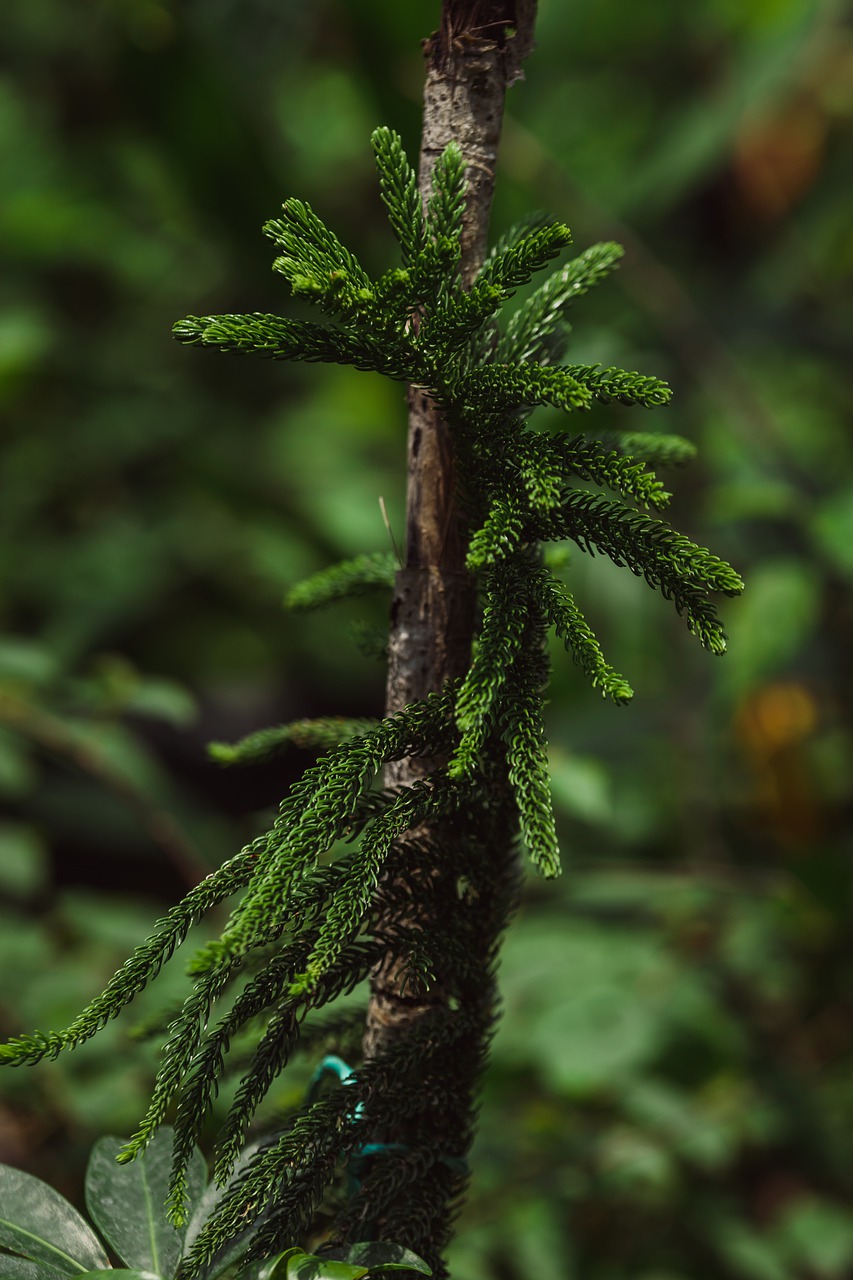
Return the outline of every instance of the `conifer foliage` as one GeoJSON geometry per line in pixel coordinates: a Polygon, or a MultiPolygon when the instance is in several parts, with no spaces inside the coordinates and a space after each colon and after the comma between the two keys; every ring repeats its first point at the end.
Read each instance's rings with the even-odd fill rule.
{"type": "MultiPolygon", "coordinates": [[[[451,428],[470,539],[466,566],[479,583],[481,618],[468,673],[422,701],[376,723],[323,720],[263,731],[233,748],[216,747],[220,761],[256,759],[291,741],[329,749],[285,797],[273,827],[186,895],[85,1011],[62,1033],[24,1035],[0,1048],[0,1062],[38,1062],[90,1038],[151,980],[206,911],[242,892],[219,938],[192,959],[193,991],[169,1025],[150,1109],[123,1153],[126,1160],[140,1154],[166,1119],[174,1115],[176,1139],[169,1204],[176,1223],[186,1216],[187,1165],[238,1033],[257,1028],[257,1040],[218,1142],[214,1175],[227,1188],[181,1267],[185,1278],[202,1273],[226,1242],[255,1222],[255,1258],[296,1242],[346,1161],[354,1181],[378,1132],[414,1108],[404,1059],[437,1052],[480,1055],[490,1016],[463,1013],[443,1042],[427,1030],[363,1066],[329,1094],[309,1100],[229,1183],[259,1104],[313,1025],[305,1017],[355,988],[391,948],[405,952],[413,989],[429,990],[432,963],[429,943],[406,914],[411,894],[444,890],[405,880],[419,826],[455,814],[454,884],[488,884],[481,844],[465,835],[492,795],[512,794],[517,829],[533,863],[547,877],[559,872],[543,717],[547,631],[553,628],[595,688],[618,704],[631,699],[631,686],[611,667],[567,583],[546,565],[542,544],[563,541],[627,567],[671,601],[704,647],[721,654],[726,644],[711,596],[738,594],[742,581],[730,566],[670,528],[660,516],[670,497],[650,466],[682,462],[692,449],[677,437],[604,429],[583,429],[596,404],[665,406],[671,390],[654,376],[566,361],[569,307],[619,263],[620,247],[602,243],[555,267],[504,324],[498,317],[509,297],[562,254],[572,239],[565,224],[534,219],[502,238],[467,292],[458,274],[466,178],[460,149],[451,143],[435,165],[432,196],[423,208],[414,171],[393,131],[378,129],[372,137],[382,195],[402,260],[375,281],[305,202],[290,198],[264,230],[278,249],[274,267],[297,297],[316,305],[324,318],[316,323],[263,314],[190,317],[174,327],[181,343],[274,359],[348,364],[423,389],[440,406],[451,428]],[[382,789],[383,766],[410,756],[450,759],[449,765],[408,786],[382,789]],[[559,432],[530,425],[530,414],[541,404],[571,416],[571,427],[559,432]],[[213,1011],[227,991],[230,996],[216,1022],[213,1011]]],[[[369,1232],[376,1210],[369,1196],[382,1198],[384,1235],[394,1239],[393,1189],[418,1181],[421,1203],[451,1195],[462,1155],[448,1140],[437,1159],[415,1149],[374,1170],[367,1199],[341,1212],[339,1231],[369,1232]]],[[[291,603],[302,609],[390,583],[394,567],[387,557],[362,557],[325,572],[294,590],[291,603]]],[[[450,928],[440,944],[463,984],[468,960],[450,928]]],[[[479,910],[506,912],[484,892],[479,910]]],[[[424,1249],[418,1234],[402,1243],[424,1249]]]]}

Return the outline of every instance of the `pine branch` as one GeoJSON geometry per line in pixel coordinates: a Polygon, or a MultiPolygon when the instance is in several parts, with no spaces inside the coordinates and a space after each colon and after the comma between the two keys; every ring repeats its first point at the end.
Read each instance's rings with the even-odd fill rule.
{"type": "Polygon", "coordinates": [[[0,1065],[34,1064],[45,1058],[54,1059],[64,1050],[73,1048],[89,1039],[113,1018],[143,989],[186,938],[188,932],[211,908],[236,892],[247,883],[261,842],[255,841],[192,889],[158,924],[157,931],[134,951],[133,955],[118,971],[101,994],[63,1031],[14,1037],[0,1047],[0,1065]]]}
{"type": "MultiPolygon", "coordinates": [[[[143,1152],[164,1120],[168,1108],[188,1073],[215,1001],[236,976],[240,960],[234,960],[198,978],[179,1016],[170,1027],[170,1036],[163,1048],[161,1062],[146,1115],[117,1157],[120,1163],[127,1163],[143,1152]]],[[[175,1216],[176,1225],[181,1216],[178,1209],[175,1216]]]]}
{"type": "Polygon", "coordinates": [[[618,244],[607,242],[592,246],[551,276],[510,319],[496,349],[495,360],[504,363],[535,361],[552,365],[562,357],[567,340],[566,313],[575,299],[585,293],[614,269],[624,252],[618,244]]]}
{"type": "Polygon", "coordinates": [[[368,300],[372,295],[370,279],[355,257],[304,202],[291,198],[282,205],[283,218],[266,222],[263,231],[285,252],[273,262],[273,268],[287,279],[295,296],[303,296],[320,302],[330,311],[345,311],[350,302],[361,299],[368,300]]]}
{"type": "Polygon", "coordinates": [[[553,448],[566,468],[579,477],[605,487],[630,498],[643,505],[659,510],[667,506],[671,497],[654,473],[646,469],[646,460],[633,457],[627,449],[624,454],[616,451],[606,451],[598,441],[589,441],[579,436],[572,438],[560,436],[553,439],[553,448]]]}
{"type": "Polygon", "coordinates": [[[246,896],[233,913],[219,941],[208,946],[199,956],[197,971],[220,964],[226,957],[239,955],[251,948],[286,908],[291,885],[308,871],[332,844],[348,832],[357,800],[366,794],[379,770],[390,760],[423,753],[431,755],[454,738],[453,705],[455,689],[451,686],[383,721],[367,734],[348,742],[307,770],[284,804],[273,828],[265,837],[246,896]]]}
{"type": "Polygon", "coordinates": [[[528,567],[512,562],[499,571],[494,570],[487,575],[485,586],[486,601],[482,623],[472,663],[460,689],[456,705],[456,722],[464,733],[448,768],[452,778],[474,774],[483,757],[483,749],[494,718],[494,711],[509,676],[513,661],[521,646],[523,633],[518,620],[525,616],[529,598],[523,575],[528,567]]]}
{"type": "MultiPolygon", "coordinates": [[[[306,1047],[305,1037],[299,1035],[300,1026],[294,1002],[274,1012],[268,1028],[242,1078],[229,1112],[217,1137],[213,1178],[222,1186],[229,1180],[244,1147],[249,1127],[259,1106],[294,1051],[298,1039],[302,1050],[306,1047]]],[[[382,944],[358,940],[343,947],[336,962],[316,985],[311,1006],[317,1008],[331,1003],[341,995],[350,994],[357,984],[364,980],[383,952],[382,944]]],[[[297,972],[297,968],[290,968],[287,981],[279,990],[284,991],[297,972]]]]}
{"type": "Polygon", "coordinates": [[[489,272],[494,262],[511,250],[515,250],[521,242],[533,232],[551,224],[552,220],[545,211],[538,210],[532,212],[501,233],[486,253],[478,278],[489,272]]]}
{"type": "Polygon", "coordinates": [[[625,432],[615,439],[614,444],[618,451],[656,466],[681,466],[695,457],[697,452],[696,446],[690,441],[676,435],[625,432]]]}
{"type": "Polygon", "coordinates": [[[366,334],[328,328],[311,322],[289,320],[269,314],[253,313],[248,315],[226,315],[203,317],[189,317],[173,326],[174,337],[184,344],[208,346],[222,352],[255,355],[271,359],[344,364],[382,373],[395,380],[408,381],[413,371],[404,348],[384,346],[366,334]]]}
{"type": "Polygon", "coordinates": [[[296,611],[313,610],[366,591],[378,588],[392,589],[397,566],[396,558],[391,553],[374,553],[362,555],[329,567],[294,586],[286,596],[285,604],[288,609],[296,611]]]}
{"type": "Polygon", "coordinates": [[[466,562],[468,569],[475,572],[507,558],[515,552],[522,541],[525,512],[514,496],[507,494],[493,499],[485,522],[471,537],[466,562]]]}
{"type": "Polygon", "coordinates": [[[707,592],[718,591],[730,596],[738,594],[743,588],[742,580],[731,566],[676,532],[663,522],[596,495],[579,491],[569,495],[563,511],[538,518],[536,536],[555,539],[570,537],[586,552],[601,551],[617,565],[625,565],[674,602],[678,612],[685,616],[688,627],[706,648],[718,655],[725,651],[726,639],[707,592]]]}
{"type": "MultiPolygon", "coordinates": [[[[217,1136],[214,1179],[219,1186],[225,1185],[233,1174],[235,1166],[246,1144],[249,1128],[259,1107],[275,1080],[285,1069],[299,1042],[302,1023],[293,1004],[274,1010],[266,1029],[239,1084],[227,1116],[217,1136]]],[[[209,1108],[208,1099],[200,1099],[199,1115],[207,1115],[209,1108]]],[[[173,1163],[173,1187],[179,1187],[177,1171],[173,1163]]],[[[271,1003],[269,996],[264,995],[265,1005],[271,1003]]],[[[187,1135],[192,1131],[187,1124],[187,1135]]],[[[176,1162],[179,1154],[176,1147],[176,1162]]]]}
{"type": "Polygon", "coordinates": [[[510,446],[509,455],[516,463],[519,475],[532,510],[546,512],[560,505],[565,490],[568,468],[564,465],[558,449],[548,440],[538,434],[520,433],[514,448],[510,446]]]}
{"type": "Polygon", "coordinates": [[[599,403],[608,404],[615,400],[624,405],[639,404],[647,408],[653,408],[670,403],[672,392],[668,384],[656,378],[613,368],[602,369],[599,365],[568,365],[565,369],[577,382],[588,388],[599,403]]]}
{"type": "Polygon", "coordinates": [[[533,865],[546,878],[556,877],[560,872],[560,858],[552,803],[546,739],[542,709],[542,657],[534,643],[532,659],[518,661],[515,666],[512,696],[505,699],[501,709],[502,738],[506,746],[509,779],[518,809],[522,839],[533,865]]]}
{"type": "MultiPolygon", "coordinates": [[[[169,1191],[169,1211],[171,1219],[180,1226],[186,1213],[186,1169],[225,1071],[225,1054],[229,1049],[231,1037],[240,1024],[269,1004],[275,998],[269,990],[264,990],[260,999],[250,1001],[251,1014],[245,1011],[245,992],[239,1014],[225,1016],[215,1034],[209,1035],[183,1085],[175,1115],[175,1137],[169,1191]]],[[[276,1073],[284,1069],[298,1041],[300,1026],[294,1005],[275,1011],[244,1075],[225,1123],[217,1139],[217,1149],[229,1142],[229,1160],[226,1171],[217,1179],[222,1185],[231,1174],[239,1152],[230,1160],[235,1130],[239,1135],[240,1147],[244,1143],[248,1126],[276,1073]]]]}
{"type": "Polygon", "coordinates": [[[598,640],[566,587],[547,570],[541,569],[531,576],[530,587],[541,613],[554,627],[557,634],[571,651],[593,686],[601,689],[602,694],[617,703],[625,703],[633,697],[633,691],[627,681],[606,662],[598,640]]]}
{"type": "Polygon", "coordinates": [[[303,974],[296,977],[290,989],[292,995],[299,997],[309,994],[338,956],[343,947],[352,939],[365,922],[378,881],[394,840],[420,823],[454,811],[468,793],[458,785],[436,777],[414,782],[394,795],[366,830],[345,882],[331,900],[316,944],[303,974]]]}
{"type": "MultiPolygon", "coordinates": [[[[743,584],[730,565],[629,503],[660,510],[670,498],[648,464],[677,465],[693,453],[680,437],[607,431],[605,442],[524,427],[526,413],[540,403],[574,413],[599,402],[656,407],[669,402],[669,387],[656,378],[593,364],[562,366],[569,306],[617,265],[621,248],[600,243],[552,273],[509,320],[501,337],[495,316],[506,299],[569,243],[568,227],[537,216],[506,235],[479,270],[508,52],[462,28],[430,69],[424,156],[438,158],[417,179],[396,134],[382,128],[372,135],[381,190],[403,259],[373,283],[355,256],[304,202],[291,199],[265,229],[281,251],[273,266],[294,291],[334,317],[327,326],[262,314],[190,317],[174,327],[179,342],[269,358],[350,365],[411,384],[409,543],[404,571],[387,555],[361,556],[316,575],[289,593],[290,608],[312,608],[396,581],[389,663],[390,716],[379,722],[320,719],[269,728],[211,753],[223,762],[258,760],[290,743],[333,748],[294,784],[270,829],[186,896],[81,1015],[63,1032],[18,1037],[0,1048],[0,1063],[36,1062],[90,1038],[152,979],[207,909],[245,889],[219,938],[200,950],[190,966],[194,989],[171,1019],[148,1112],[122,1154],[125,1160],[142,1151],[173,1103],[177,1106],[171,1209],[175,1221],[184,1213],[186,1164],[224,1074],[234,1072],[234,1037],[258,1033],[217,1146],[216,1178],[228,1179],[258,1108],[296,1047],[303,1015],[351,990],[372,969],[365,1065],[352,1084],[298,1111],[288,1131],[254,1158],[227,1191],[181,1266],[181,1280],[199,1275],[223,1246],[255,1224],[250,1256],[270,1254],[308,1225],[339,1165],[379,1132],[392,1158],[367,1167],[360,1195],[338,1220],[421,1242],[437,1261],[453,1202],[465,1181],[458,1161],[470,1142],[472,1097],[493,1021],[493,963],[515,884],[512,801],[530,858],[547,877],[560,870],[544,735],[545,632],[552,625],[592,684],[617,703],[631,698],[631,687],[609,664],[569,590],[541,565],[539,542],[568,539],[629,568],[670,599],[705,646],[720,654],[726,643],[710,594],[737,595],[743,584]],[[452,61],[456,78],[475,69],[491,106],[446,94],[452,61]],[[214,1004],[234,984],[238,993],[212,1030],[208,1026],[214,1004]],[[484,610],[470,663],[476,576],[484,610]],[[577,481],[610,489],[625,502],[578,489],[577,481]],[[456,890],[461,883],[476,897],[476,914],[456,890]]],[[[525,3],[516,15],[529,43],[532,9],[525,3]]]]}
{"type": "Polygon", "coordinates": [[[304,719],[257,731],[232,744],[220,742],[209,743],[207,749],[209,757],[221,765],[248,765],[269,759],[290,745],[305,749],[332,748],[370,731],[378,722],[374,720],[325,717],[314,719],[304,719]]]}
{"type": "Polygon", "coordinates": [[[379,174],[382,199],[388,211],[389,221],[401,247],[404,265],[410,266],[423,249],[426,242],[426,232],[421,198],[418,189],[417,176],[404,151],[400,137],[390,129],[382,127],[375,130],[371,139],[379,174]]]}
{"type": "Polygon", "coordinates": [[[571,371],[560,368],[551,368],[532,363],[523,365],[495,364],[471,371],[462,381],[459,391],[466,405],[476,412],[482,409],[489,411],[500,409],[506,412],[519,407],[548,404],[566,411],[589,409],[594,394],[573,376],[571,371]]]}
{"type": "MultiPolygon", "coordinates": [[[[256,1152],[245,1169],[226,1190],[180,1264],[175,1280],[192,1280],[202,1274],[220,1248],[256,1222],[275,1197],[286,1198],[289,1206],[296,1200],[295,1211],[289,1225],[294,1239],[310,1218],[329,1179],[330,1165],[364,1139],[352,1119],[359,1100],[358,1092],[352,1085],[339,1087],[331,1096],[314,1103],[296,1118],[291,1128],[275,1143],[256,1152]],[[305,1171],[314,1175],[310,1180],[305,1171]]],[[[262,1233],[255,1233],[247,1262],[263,1242],[262,1233]]]]}
{"type": "Polygon", "coordinates": [[[432,194],[427,202],[426,226],[428,231],[435,240],[447,238],[461,243],[461,235],[466,193],[465,165],[461,149],[457,142],[450,142],[440,156],[434,167],[432,177],[432,194]]]}
{"type": "Polygon", "coordinates": [[[571,242],[571,230],[564,224],[557,222],[532,228],[504,250],[489,259],[480,271],[477,283],[495,285],[499,287],[504,298],[510,297],[516,288],[528,281],[571,242]]]}
{"type": "Polygon", "coordinates": [[[458,285],[457,279],[461,255],[461,248],[458,240],[449,236],[442,236],[428,242],[412,262],[410,273],[413,306],[417,309],[424,308],[436,310],[447,304],[448,299],[456,296],[458,285]]]}
{"type": "Polygon", "coordinates": [[[500,308],[504,299],[500,287],[483,282],[476,284],[469,292],[457,291],[448,294],[440,309],[434,309],[422,317],[418,337],[418,348],[431,360],[442,383],[452,385],[452,380],[447,378],[447,357],[466,344],[500,308]]]}

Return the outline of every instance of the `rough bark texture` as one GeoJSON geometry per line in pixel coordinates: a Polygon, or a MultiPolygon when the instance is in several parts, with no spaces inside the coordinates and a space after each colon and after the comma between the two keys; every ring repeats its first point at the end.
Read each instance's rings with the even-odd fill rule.
{"type": "MultiPolygon", "coordinates": [[[[426,393],[412,387],[409,398],[406,565],[397,575],[390,624],[386,714],[394,713],[465,672],[469,661],[475,613],[475,584],[465,569],[465,531],[457,501],[453,452],[449,427],[426,393]]],[[[427,63],[419,184],[424,200],[430,195],[433,164],[451,140],[459,143],[465,160],[468,191],[462,238],[462,279],[469,286],[484,259],[506,89],[520,76],[520,63],[532,47],[536,0],[444,0],[440,30],[424,44],[427,63]]],[[[365,1043],[367,1058],[380,1051],[388,1029],[417,1021],[419,1010],[410,997],[401,998],[395,964],[374,974],[365,1043]]],[[[419,759],[395,763],[385,772],[387,785],[403,785],[428,774],[442,761],[419,759]]],[[[434,992],[423,1008],[434,1008],[434,992]]]]}
{"type": "MultiPolygon", "coordinates": [[[[424,938],[459,938],[472,963],[450,970],[446,956],[436,953],[430,990],[417,993],[406,985],[407,956],[393,953],[373,973],[364,1044],[365,1060],[381,1058],[408,1038],[425,1046],[411,1092],[422,1100],[406,1121],[375,1134],[375,1140],[415,1154],[433,1151],[433,1174],[447,1185],[428,1206],[417,1186],[382,1195],[383,1161],[365,1179],[363,1193],[384,1205],[370,1226],[372,1235],[397,1240],[423,1252],[441,1277],[446,1274],[438,1255],[447,1239],[452,1208],[466,1182],[460,1166],[471,1140],[475,1090],[494,1018],[493,968],[497,944],[513,900],[515,876],[510,813],[491,796],[481,810],[474,805],[439,832],[423,826],[410,834],[413,848],[425,850],[420,866],[411,866],[406,882],[410,903],[404,924],[424,938]],[[478,883],[462,889],[441,858],[448,841],[477,848],[478,883]]],[[[430,397],[414,387],[409,396],[406,566],[397,575],[390,626],[387,713],[392,714],[465,672],[469,663],[476,605],[475,583],[465,569],[466,529],[459,509],[451,433],[430,397]]],[[[484,257],[506,87],[520,76],[520,62],[531,48],[536,0],[445,0],[440,30],[425,44],[427,64],[420,174],[421,195],[427,199],[433,162],[452,139],[459,143],[466,163],[469,188],[463,231],[462,279],[469,286],[484,257]]],[[[407,785],[445,765],[446,760],[417,758],[390,765],[384,781],[391,786],[407,785]]]]}

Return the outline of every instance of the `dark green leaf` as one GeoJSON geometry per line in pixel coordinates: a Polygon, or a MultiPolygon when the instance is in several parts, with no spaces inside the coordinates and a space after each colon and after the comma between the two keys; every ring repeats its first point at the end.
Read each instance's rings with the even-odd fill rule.
{"type": "Polygon", "coordinates": [[[95,1270],[84,1273],[85,1280],[109,1280],[113,1277],[121,1277],[125,1280],[161,1280],[155,1273],[144,1270],[138,1270],[119,1268],[109,1268],[102,1270],[95,1270]]]}
{"type": "Polygon", "coordinates": [[[38,1263],[29,1259],[0,1253],[0,1280],[60,1280],[66,1273],[49,1266],[45,1263],[38,1263]]]}
{"type": "Polygon", "coordinates": [[[305,1254],[292,1258],[288,1263],[286,1272],[287,1280],[361,1280],[370,1274],[368,1268],[334,1260],[305,1254]]]}
{"type": "MultiPolygon", "coordinates": [[[[142,1157],[121,1166],[115,1159],[125,1143],[116,1137],[103,1137],[94,1146],[86,1174],[86,1201],[91,1216],[120,1257],[134,1269],[152,1272],[167,1279],[173,1275],[182,1251],[184,1232],[168,1223],[165,1211],[172,1157],[172,1131],[166,1128],[158,1131],[142,1157]]],[[[201,1155],[197,1150],[188,1170],[191,1197],[196,1200],[200,1197],[206,1181],[206,1169],[201,1155]]]]}
{"type": "Polygon", "coordinates": [[[80,1214],[55,1190],[37,1178],[8,1166],[0,1165],[0,1245],[38,1263],[45,1263],[50,1270],[74,1276],[91,1269],[109,1267],[109,1260],[99,1240],[80,1214]]]}
{"type": "MultiPolygon", "coordinates": [[[[235,1166],[233,1175],[226,1186],[219,1186],[212,1180],[204,1192],[187,1226],[184,1242],[184,1254],[188,1253],[203,1226],[236,1178],[244,1171],[251,1158],[263,1143],[253,1142],[245,1147],[239,1160],[235,1166]]],[[[228,1268],[238,1261],[246,1251],[250,1232],[246,1231],[240,1234],[214,1256],[204,1273],[205,1280],[214,1280],[228,1268]]],[[[270,1280],[274,1266],[284,1254],[254,1265],[252,1271],[243,1273],[244,1277],[251,1275],[256,1280],[270,1280]]]]}
{"type": "Polygon", "coordinates": [[[425,1275],[432,1275],[432,1270],[423,1259],[413,1252],[400,1245],[381,1242],[361,1242],[353,1245],[346,1251],[343,1261],[360,1264],[369,1268],[371,1272],[382,1270],[413,1270],[425,1275]]]}

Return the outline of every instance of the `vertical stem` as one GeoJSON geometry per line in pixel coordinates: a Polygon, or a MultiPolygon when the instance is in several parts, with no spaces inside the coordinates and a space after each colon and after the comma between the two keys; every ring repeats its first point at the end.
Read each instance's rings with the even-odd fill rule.
{"type": "MultiPolygon", "coordinates": [[[[422,938],[440,937],[450,927],[470,941],[474,959],[468,977],[448,973],[446,957],[436,954],[430,989],[414,995],[406,985],[406,954],[392,954],[373,972],[364,1041],[365,1060],[381,1058],[434,1018],[466,1018],[472,1043],[425,1066],[417,1086],[433,1100],[415,1121],[376,1132],[376,1141],[416,1151],[432,1143],[455,1143],[455,1151],[438,1151],[435,1158],[464,1156],[471,1138],[474,1089],[495,1013],[491,967],[512,896],[506,887],[514,879],[507,810],[491,796],[492,806],[437,831],[422,827],[410,834],[428,854],[407,875],[411,903],[406,924],[422,938]],[[444,864],[440,848],[474,838],[493,856],[485,881],[460,900],[453,870],[444,864]]],[[[476,607],[475,583],[465,568],[466,530],[458,503],[453,448],[449,427],[430,397],[413,387],[409,395],[406,563],[397,576],[390,622],[387,713],[391,715],[464,673],[469,663],[476,607]]],[[[469,287],[484,257],[506,88],[520,77],[520,64],[531,48],[537,0],[444,0],[440,29],[425,45],[427,68],[419,181],[422,198],[430,194],[432,165],[450,141],[459,143],[466,165],[468,186],[462,236],[461,279],[469,287]]],[[[448,1206],[462,1190],[458,1171],[448,1178],[445,1198],[430,1220],[416,1188],[404,1187],[371,1224],[371,1232],[423,1249],[443,1275],[437,1255],[447,1236],[448,1206]]],[[[394,763],[386,771],[386,785],[406,786],[444,766],[447,760],[417,758],[394,763]]]]}
{"type": "MultiPolygon", "coordinates": [[[[475,584],[465,568],[466,533],[457,500],[451,430],[430,397],[417,388],[410,388],[409,403],[406,565],[397,575],[390,621],[386,713],[391,715],[464,673],[469,663],[476,605],[475,584]]],[[[433,164],[451,140],[458,142],[464,156],[468,186],[462,233],[461,279],[470,286],[484,258],[506,90],[521,75],[520,65],[532,45],[537,0],[444,0],[440,30],[425,43],[427,66],[419,182],[424,201],[430,195],[433,164]]],[[[395,972],[399,965],[385,966],[374,975],[365,1042],[366,1056],[375,1056],[392,1027],[415,1024],[420,1012],[409,996],[402,1000],[395,972]]],[[[405,785],[434,771],[443,761],[422,758],[395,763],[386,770],[387,785],[405,785]]],[[[424,1009],[435,1006],[431,997],[424,1009]]]]}

